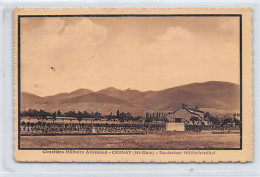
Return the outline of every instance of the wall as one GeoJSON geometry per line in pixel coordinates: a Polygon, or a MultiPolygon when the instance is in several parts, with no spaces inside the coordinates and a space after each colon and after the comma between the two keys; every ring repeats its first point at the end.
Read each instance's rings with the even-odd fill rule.
{"type": "Polygon", "coordinates": [[[185,131],[185,127],[184,123],[177,123],[169,122],[167,123],[166,124],[166,131],[185,131]]]}

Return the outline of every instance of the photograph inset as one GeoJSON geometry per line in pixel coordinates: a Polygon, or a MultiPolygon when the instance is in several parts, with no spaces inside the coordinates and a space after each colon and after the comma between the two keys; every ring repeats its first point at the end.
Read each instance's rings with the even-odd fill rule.
{"type": "Polygon", "coordinates": [[[102,16],[85,16],[80,17],[20,17],[20,85],[21,91],[19,95],[20,102],[19,117],[19,146],[23,149],[68,148],[81,149],[230,149],[237,149],[241,147],[240,134],[241,127],[240,100],[240,22],[239,16],[117,16],[110,17],[102,16]]]}

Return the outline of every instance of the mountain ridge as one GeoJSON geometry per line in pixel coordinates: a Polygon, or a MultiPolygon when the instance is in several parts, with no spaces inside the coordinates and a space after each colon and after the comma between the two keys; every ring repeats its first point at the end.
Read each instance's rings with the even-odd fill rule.
{"type": "Polygon", "coordinates": [[[21,110],[32,108],[35,109],[44,109],[47,111],[54,111],[54,109],[59,109],[64,111],[75,110],[88,110],[91,106],[91,110],[98,110],[102,113],[107,113],[114,112],[119,108],[124,109],[121,111],[131,112],[127,110],[134,110],[133,114],[143,114],[147,111],[173,111],[183,103],[194,106],[196,105],[202,108],[229,110],[239,110],[240,98],[240,88],[238,84],[228,82],[214,81],[208,81],[210,82],[195,83],[179,86],[157,91],[152,91],[126,90],[122,90],[111,87],[94,92],[88,89],[78,89],[69,93],[62,93],[50,96],[41,97],[27,92],[21,92],[21,110]]]}

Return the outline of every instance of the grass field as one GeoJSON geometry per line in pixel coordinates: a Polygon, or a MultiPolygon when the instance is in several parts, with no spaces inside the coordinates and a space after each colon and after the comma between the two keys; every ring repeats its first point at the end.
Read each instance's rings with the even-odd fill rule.
{"type": "Polygon", "coordinates": [[[161,132],[159,133],[152,133],[140,135],[89,135],[67,136],[21,136],[20,143],[20,148],[127,148],[144,149],[157,148],[164,149],[171,148],[175,149],[202,148],[240,148],[240,134],[213,134],[210,132],[202,132],[198,133],[194,132],[161,132]]]}

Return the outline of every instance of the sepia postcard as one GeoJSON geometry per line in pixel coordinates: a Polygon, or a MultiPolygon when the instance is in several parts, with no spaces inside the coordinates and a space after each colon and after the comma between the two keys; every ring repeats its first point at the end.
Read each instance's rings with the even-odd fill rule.
{"type": "Polygon", "coordinates": [[[61,8],[33,9],[17,8],[14,12],[14,78],[15,160],[22,162],[247,162],[253,160],[252,51],[252,45],[251,8],[61,8]]]}

